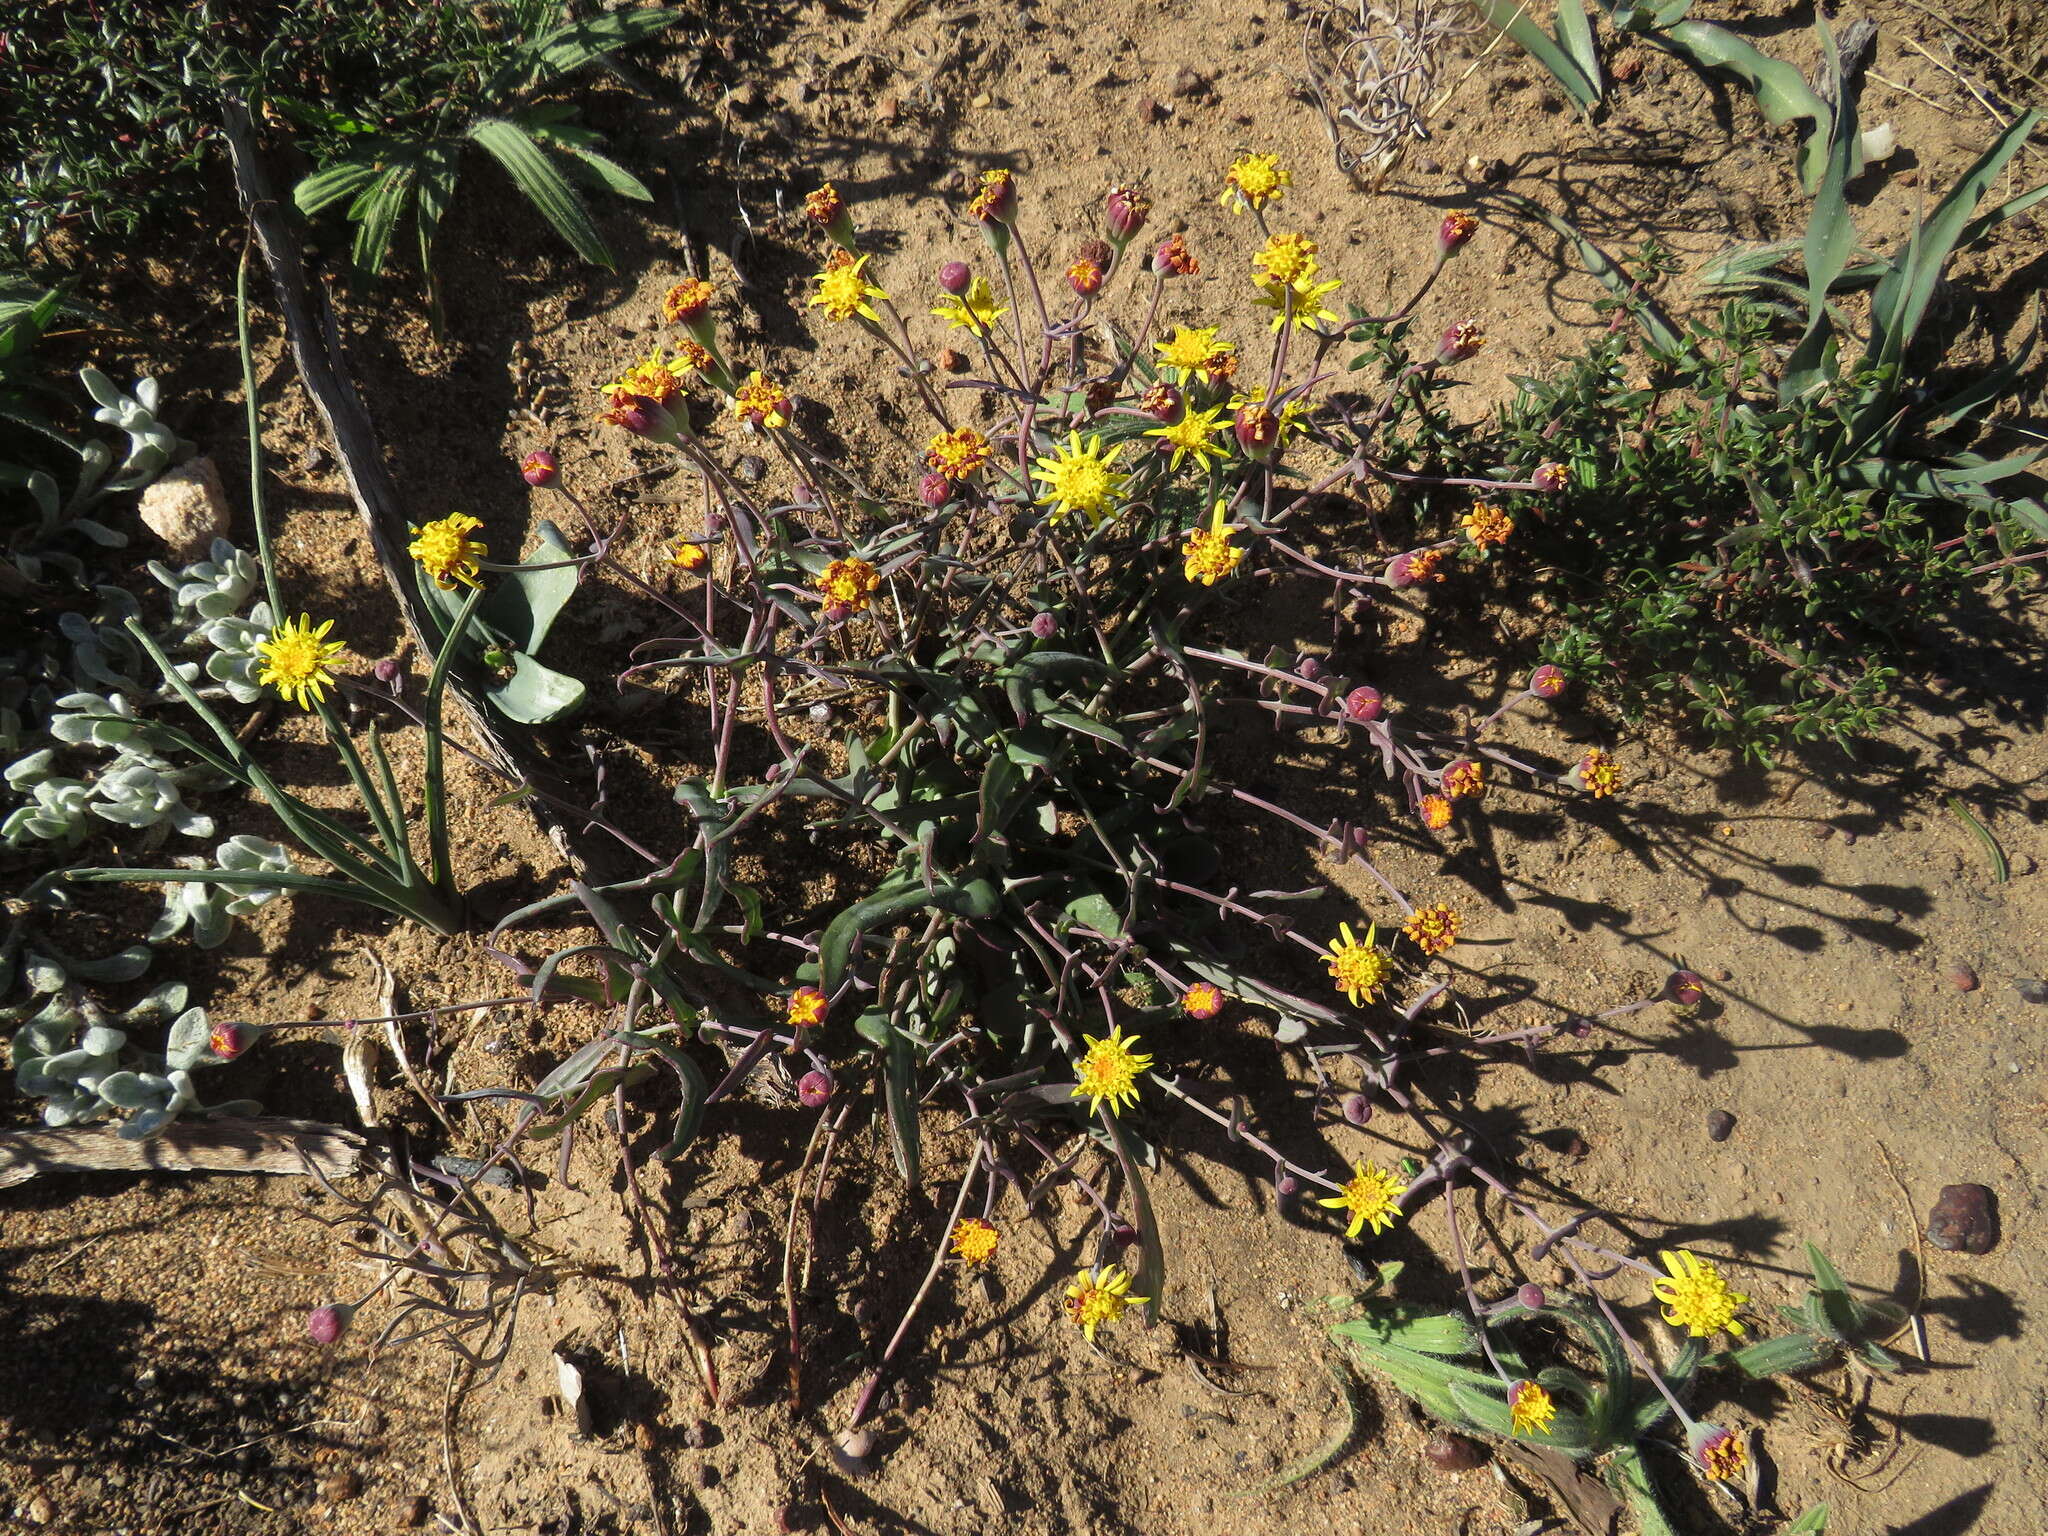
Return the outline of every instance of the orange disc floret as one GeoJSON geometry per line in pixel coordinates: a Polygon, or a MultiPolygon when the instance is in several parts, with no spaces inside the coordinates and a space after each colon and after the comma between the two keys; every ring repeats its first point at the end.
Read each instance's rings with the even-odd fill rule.
{"type": "Polygon", "coordinates": [[[1007,169],[986,170],[982,175],[980,187],[969,205],[969,215],[983,222],[1007,222],[1014,214],[1017,194],[1013,174],[1007,169]]]}
{"type": "Polygon", "coordinates": [[[1482,503],[1477,505],[1462,518],[1462,525],[1474,547],[1482,550],[1505,544],[1513,533],[1515,524],[1512,517],[1501,509],[1482,503]]]}
{"type": "Polygon", "coordinates": [[[709,551],[702,544],[682,536],[675,541],[668,557],[668,563],[687,571],[692,571],[702,568],[710,559],[709,551]]]}
{"type": "Polygon", "coordinates": [[[1000,1234],[997,1228],[987,1221],[973,1217],[966,1217],[957,1222],[950,1237],[951,1252],[969,1266],[979,1267],[987,1264],[999,1246],[1000,1234]]]}
{"type": "Polygon", "coordinates": [[[665,319],[672,324],[686,324],[704,318],[717,292],[712,284],[702,279],[690,278],[672,286],[663,299],[662,310],[665,319]]]}
{"type": "Polygon", "coordinates": [[[1448,765],[1443,772],[1442,781],[1445,793],[1451,799],[1484,797],[1486,789],[1483,766],[1472,759],[1460,759],[1448,765]]]}
{"type": "Polygon", "coordinates": [[[871,596],[879,587],[881,578],[876,568],[867,561],[855,558],[833,560],[814,581],[828,610],[837,615],[861,612],[869,606],[871,596]]]}
{"type": "Polygon", "coordinates": [[[1447,903],[1433,903],[1416,908],[1403,924],[1403,933],[1426,954],[1433,955],[1443,952],[1455,943],[1462,925],[1461,915],[1447,903]]]}
{"type": "Polygon", "coordinates": [[[969,425],[936,435],[930,439],[924,461],[930,469],[956,484],[965,481],[988,462],[992,454],[992,446],[988,439],[969,425]]]}
{"type": "Polygon", "coordinates": [[[1444,796],[1436,794],[1426,794],[1421,799],[1419,807],[1421,816],[1426,826],[1435,832],[1447,828],[1453,818],[1454,808],[1450,800],[1444,796]]]}
{"type": "Polygon", "coordinates": [[[798,988],[788,996],[786,1008],[786,1021],[794,1028],[813,1028],[823,1023],[829,1006],[829,1000],[823,992],[814,987],[805,986],[798,988]]]}
{"type": "Polygon", "coordinates": [[[1192,276],[1200,273],[1199,263],[1192,253],[1182,235],[1176,233],[1160,244],[1154,253],[1154,271],[1164,275],[1192,276]]]}
{"type": "Polygon", "coordinates": [[[1207,982],[1197,982],[1188,987],[1181,997],[1180,1008],[1186,1016],[1199,1020],[1208,1020],[1220,1013],[1224,1003],[1224,995],[1219,987],[1207,982]]]}
{"type": "Polygon", "coordinates": [[[776,430],[788,427],[793,411],[793,402],[784,387],[754,369],[735,393],[731,407],[733,415],[756,426],[776,430]]]}
{"type": "Polygon", "coordinates": [[[1588,751],[1576,767],[1576,777],[1588,794],[1597,799],[1612,796],[1620,784],[1621,771],[1615,758],[1603,749],[1595,748],[1588,751]]]}

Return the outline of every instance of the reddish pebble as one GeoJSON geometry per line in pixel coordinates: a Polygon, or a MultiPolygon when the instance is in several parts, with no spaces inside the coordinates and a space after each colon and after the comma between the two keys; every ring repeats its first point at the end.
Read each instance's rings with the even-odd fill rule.
{"type": "Polygon", "coordinates": [[[1979,986],[1979,979],[1973,968],[1965,964],[1959,964],[1949,971],[1949,980],[1959,991],[1968,992],[1976,990],[1979,986]]]}
{"type": "Polygon", "coordinates": [[[1423,1454],[1436,1469],[1445,1472],[1461,1472],[1476,1469],[1486,1460],[1485,1450],[1473,1440],[1454,1434],[1440,1433],[1431,1437],[1424,1447],[1423,1454]]]}
{"type": "Polygon", "coordinates": [[[1948,1251],[1980,1255],[1990,1252],[1998,1241],[1999,1231],[1993,1193],[1982,1184],[1957,1184],[1943,1187],[1931,1212],[1927,1227],[1927,1238],[1935,1247],[1948,1251]]]}

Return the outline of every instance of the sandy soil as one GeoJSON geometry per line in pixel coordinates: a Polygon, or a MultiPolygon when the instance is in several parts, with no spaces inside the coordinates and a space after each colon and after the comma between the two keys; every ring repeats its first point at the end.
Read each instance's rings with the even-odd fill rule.
{"type": "MultiPolygon", "coordinates": [[[[725,1108],[687,1159],[639,1179],[675,1254],[675,1283],[657,1281],[609,1135],[589,1135],[533,1195],[491,1192],[494,1213],[541,1261],[503,1368],[475,1379],[432,1342],[377,1352],[373,1310],[332,1350],[305,1341],[305,1311],[363,1286],[339,1205],[300,1182],[50,1177],[0,1195],[0,1518],[73,1532],[379,1532],[473,1517],[485,1531],[1186,1533],[1511,1532],[1545,1491],[1487,1468],[1443,1474],[1420,1454],[1430,1432],[1391,1390],[1367,1386],[1355,1448],[1331,1469],[1264,1496],[1244,1492],[1326,1441],[1345,1413],[1324,1361],[1325,1298],[1352,1285],[1345,1249],[1318,1214],[1276,1206],[1269,1168],[1192,1117],[1161,1117],[1165,1167],[1153,1181],[1174,1275],[1163,1324],[1084,1347],[1057,1306],[1064,1278],[1087,1257],[1090,1212],[1062,1194],[1015,1228],[985,1278],[946,1276],[921,1319],[866,1463],[848,1466],[831,1442],[939,1239],[964,1136],[935,1129],[928,1187],[907,1193],[865,1123],[833,1163],[796,1289],[806,1353],[795,1389],[782,1351],[784,1233],[814,1117],[764,1096],[725,1108]],[[579,1434],[558,1396],[558,1355],[585,1371],[594,1416],[579,1434]],[[708,1402],[680,1318],[684,1300],[711,1343],[722,1392],[708,1402]],[[1203,1372],[1223,1321],[1231,1369],[1203,1372]]],[[[1604,1241],[1637,1255],[1680,1244],[1720,1258],[1760,1321],[1799,1293],[1802,1241],[1817,1242],[1855,1282],[1920,1304],[1926,1357],[1896,1379],[1816,1381],[1873,1450],[1845,1457],[1821,1395],[1763,1386],[1715,1410],[1729,1423],[1766,1426],[1770,1510],[1830,1500],[1841,1532],[2006,1536],[2037,1529],[2044,1487],[2038,1155],[2048,1111],[2036,1012],[2013,983],[2048,972],[2048,812],[2038,664],[1993,672],[1963,635],[1943,676],[1916,684],[1904,721],[1866,754],[1754,771],[1662,729],[1630,733],[1594,708],[1539,706],[1515,739],[1548,762],[1614,746],[1631,788],[1605,805],[1502,785],[1467,832],[1442,843],[1394,831],[1381,857],[1406,888],[1463,892],[1459,1027],[1505,1030],[1647,997],[1682,963],[1713,984],[1697,1013],[1655,1005],[1587,1041],[1431,1078],[1550,1213],[1594,1208],[1604,1241]],[[1938,1188],[1968,1180],[1996,1191],[2004,1238],[1982,1258],[1930,1250],[1918,1234],[1938,1188]],[[2010,861],[2006,882],[1943,800],[1958,794],[2010,861]]],[[[1026,236],[1063,266],[1111,179],[1141,180],[1205,260],[1163,318],[1251,327],[1234,279],[1251,241],[1214,202],[1221,171],[1239,146],[1280,152],[1297,175],[1289,206],[1363,304],[1406,295],[1426,267],[1439,213],[1499,184],[1566,208],[1613,251],[1653,235],[1693,262],[1731,241],[1799,233],[1788,142],[1735,99],[1652,55],[1636,59],[1601,125],[1581,124],[1526,58],[1454,48],[1434,133],[1370,190],[1336,170],[1321,115],[1303,96],[1299,8],[1169,0],[1136,14],[1051,2],[1007,13],[909,3],[863,13],[825,4],[737,9],[633,68],[648,97],[602,82],[590,115],[634,161],[663,171],[652,216],[605,210],[625,260],[616,279],[567,263],[478,173],[447,225],[450,342],[438,345],[398,290],[352,308],[353,360],[418,517],[472,509],[502,549],[560,510],[527,493],[516,456],[547,443],[606,504],[633,508],[636,561],[698,516],[587,415],[588,392],[649,344],[660,293],[693,266],[744,292],[728,331],[739,353],[797,382],[807,430],[841,441],[883,481],[912,476],[903,390],[862,345],[797,319],[817,257],[796,211],[803,191],[833,178],[874,237],[876,278],[915,313],[940,260],[977,255],[962,190],[985,165],[1019,170],[1026,236]]],[[[172,957],[216,1016],[314,1022],[381,1012],[374,950],[416,1008],[505,994],[509,976],[470,935],[444,941],[308,900],[269,908],[213,955],[172,957]]],[[[1893,122],[1902,149],[1855,189],[1863,240],[1887,247],[1996,131],[1961,79],[2018,88],[1913,6],[1886,4],[1864,116],[1893,122]]],[[[273,344],[263,379],[288,578],[315,612],[346,612],[361,660],[403,651],[400,625],[307,405],[273,344]]],[[[1423,305],[1424,329],[1477,316],[1492,335],[1460,407],[1475,414],[1591,324],[1595,293],[1545,232],[1492,219],[1423,305]]],[[[1336,660],[1439,706],[1499,699],[1536,620],[1513,603],[1512,566],[1500,584],[1339,639],[1336,660]]],[[[233,256],[201,272],[137,263],[114,276],[127,303],[163,306],[161,331],[107,356],[163,376],[182,430],[232,462],[241,410],[221,307],[233,256]]],[[[665,791],[702,754],[670,698],[605,688],[557,749],[605,751],[616,814],[673,845],[688,834],[665,791]]],[[[1201,1047],[1290,1156],[1327,1166],[1416,1138],[1388,1116],[1355,1131],[1280,1066],[1267,1023],[1226,1016],[1201,1047]]],[[[408,1043],[453,1090],[534,1079],[592,1032],[593,1014],[506,1008],[413,1024],[408,1043]]],[[[529,820],[458,768],[463,870],[493,914],[553,889],[563,865],[529,820]]],[[[310,1022],[231,1068],[231,1087],[286,1113],[349,1121],[336,1029],[310,1022]]],[[[2048,246],[2023,228],[1955,264],[1979,316],[1962,352],[1988,358],[2022,315],[2048,246]]],[[[559,654],[600,680],[648,628],[633,604],[580,601],[564,620],[559,654]]],[[[462,1110],[452,1141],[388,1072],[383,1112],[423,1146],[477,1155],[506,1129],[497,1109],[462,1110]]],[[[1333,882],[1329,924],[1374,904],[1356,875],[1243,836],[1263,879],[1333,882]]],[[[1441,1294],[1448,1250],[1439,1206],[1370,1248],[1407,1263],[1421,1295],[1441,1294]]],[[[1484,1295],[1560,1277],[1490,1205],[1484,1295]]],[[[1700,7],[1810,68],[1811,39],[1776,1],[1700,7]]],[[[1956,13],[2023,68],[2041,69],[2042,32],[2010,4],[1956,13]]],[[[1325,743],[1274,747],[1275,776],[1372,792],[1325,743]]],[[[1776,1529],[1683,1493],[1682,1530],[1776,1529]]],[[[338,801],[301,728],[281,721],[266,738],[338,801]]],[[[1616,1281],[1615,1301],[1648,1323],[1648,1288],[1616,1281]]],[[[660,1124],[650,1100],[625,1127],[643,1149],[660,1124]]],[[[2039,376],[2008,414],[2042,417],[2039,376]]]]}

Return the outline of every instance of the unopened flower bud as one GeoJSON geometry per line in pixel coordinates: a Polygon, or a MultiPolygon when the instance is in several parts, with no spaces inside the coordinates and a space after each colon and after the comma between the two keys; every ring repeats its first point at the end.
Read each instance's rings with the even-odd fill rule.
{"type": "Polygon", "coordinates": [[[1296,666],[1297,675],[1310,682],[1316,681],[1323,673],[1324,669],[1321,660],[1316,656],[1311,654],[1302,656],[1296,666]]]}
{"type": "Polygon", "coordinates": [[[1441,336],[1436,361],[1441,364],[1463,361],[1476,355],[1486,344],[1486,334],[1476,322],[1460,321],[1447,328],[1441,336]]]}
{"type": "Polygon", "coordinates": [[[1281,424],[1278,416],[1266,405],[1254,402],[1240,407],[1233,420],[1233,431],[1239,446],[1251,457],[1262,461],[1270,458],[1278,442],[1281,424]]]}
{"type": "Polygon", "coordinates": [[[1101,290],[1105,276],[1103,268],[1094,262],[1084,258],[1076,261],[1067,270],[1067,277],[1071,288],[1079,298],[1091,298],[1101,290]]]}
{"type": "Polygon", "coordinates": [[[919,488],[920,500],[929,507],[935,509],[943,508],[952,497],[951,482],[942,474],[932,472],[922,477],[919,488]]]}
{"type": "Polygon", "coordinates": [[[246,1025],[235,1022],[222,1022],[212,1026],[209,1033],[208,1047],[212,1054],[224,1061],[232,1060],[242,1054],[253,1042],[254,1036],[246,1025]]]}
{"type": "Polygon", "coordinates": [[[1055,618],[1050,612],[1040,612],[1034,616],[1030,623],[1030,631],[1035,638],[1042,640],[1049,640],[1054,638],[1058,632],[1058,626],[1055,618]]]}
{"type": "Polygon", "coordinates": [[[806,196],[804,206],[805,216],[841,248],[851,250],[856,239],[850,216],[835,186],[828,182],[806,196]]]}
{"type": "Polygon", "coordinates": [[[1685,1008],[1696,1007],[1706,997],[1706,983],[1702,977],[1690,970],[1677,970],[1670,974],[1665,985],[1665,998],[1685,1008]]]}
{"type": "Polygon", "coordinates": [[[324,1346],[333,1344],[347,1331],[356,1309],[352,1304],[332,1303],[314,1309],[308,1316],[306,1322],[307,1332],[314,1342],[324,1346]]]}
{"type": "Polygon", "coordinates": [[[1555,462],[1544,462],[1534,471],[1531,478],[1538,490],[1548,493],[1554,493],[1564,490],[1569,482],[1569,473],[1565,465],[1555,462]]]}
{"type": "Polygon", "coordinates": [[[1017,200],[1016,182],[1009,169],[995,169],[982,173],[981,187],[969,204],[969,213],[985,225],[993,222],[1008,223],[1014,216],[1017,200]]]}
{"type": "Polygon", "coordinates": [[[1278,1198],[1284,1200],[1296,1194],[1299,1188],[1298,1180],[1291,1174],[1282,1171],[1277,1173],[1275,1180],[1275,1191],[1278,1198]]]}
{"type": "Polygon", "coordinates": [[[1477,220],[1469,214],[1459,211],[1453,211],[1446,214],[1440,223],[1437,235],[1437,243],[1440,254],[1447,256],[1457,251],[1470,241],[1479,226],[1477,220]]]}
{"type": "Polygon", "coordinates": [[[960,297],[966,293],[972,282],[972,271],[967,263],[957,260],[945,262],[939,269],[938,280],[940,287],[949,294],[960,297]]]}
{"type": "Polygon", "coordinates": [[[1369,1123],[1373,1116],[1373,1107],[1369,1099],[1362,1093],[1354,1093],[1346,1096],[1342,1102],[1342,1112],[1346,1121],[1352,1125],[1361,1127],[1369,1123]]]}
{"type": "Polygon", "coordinates": [[[797,1088],[798,1098],[803,1105],[810,1108],[819,1108],[828,1102],[834,1092],[835,1084],[830,1072],[822,1069],[815,1069],[805,1074],[799,1081],[797,1088]]]}
{"type": "Polygon", "coordinates": [[[1595,1033],[1596,1024],[1591,1018],[1582,1015],[1573,1017],[1566,1026],[1573,1037],[1579,1039],[1588,1039],[1595,1033]]]}
{"type": "Polygon", "coordinates": [[[1555,699],[1565,691],[1568,680],[1562,669],[1552,664],[1542,664],[1531,674],[1528,685],[1530,692],[1543,699],[1555,699]]]}
{"type": "Polygon", "coordinates": [[[542,449],[528,454],[522,461],[521,474],[526,483],[538,489],[553,486],[559,478],[559,466],[557,458],[552,452],[542,449]]]}
{"type": "Polygon", "coordinates": [[[373,674],[379,683],[389,686],[396,682],[401,675],[400,663],[394,658],[380,658],[373,667],[373,674]]]}
{"type": "Polygon", "coordinates": [[[1184,402],[1183,394],[1173,384],[1155,383],[1148,388],[1140,398],[1137,406],[1140,411],[1158,421],[1167,422],[1176,420],[1182,413],[1184,402]]]}
{"type": "Polygon", "coordinates": [[[1354,723],[1369,723],[1378,719],[1383,711],[1383,696],[1378,689],[1364,685],[1352,689],[1344,698],[1343,707],[1346,719],[1354,723]]]}
{"type": "Polygon", "coordinates": [[[1526,1308],[1532,1311],[1541,1311],[1547,1304],[1547,1297],[1542,1287],[1533,1283],[1524,1283],[1517,1292],[1517,1300],[1526,1308]]]}
{"type": "Polygon", "coordinates": [[[1114,1248],[1121,1249],[1136,1245],[1140,1240],[1138,1232],[1129,1225],[1120,1223],[1112,1230],[1109,1241],[1114,1248]]]}
{"type": "Polygon", "coordinates": [[[1107,195],[1105,213],[1107,227],[1112,237],[1120,247],[1138,233],[1145,223],[1151,208],[1151,199],[1136,188],[1119,185],[1113,187],[1107,195]]]}

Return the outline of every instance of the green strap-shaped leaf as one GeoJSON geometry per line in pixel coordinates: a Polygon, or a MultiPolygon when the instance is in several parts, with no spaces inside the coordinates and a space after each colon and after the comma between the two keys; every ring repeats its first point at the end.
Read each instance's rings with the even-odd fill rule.
{"type": "Polygon", "coordinates": [[[1587,15],[1584,0],[1557,0],[1557,40],[1590,87],[1596,102],[1604,96],[1604,85],[1592,28],[1587,15]]]}
{"type": "Polygon", "coordinates": [[[361,161],[347,161],[318,170],[299,181],[293,189],[294,204],[302,215],[311,217],[336,202],[355,197],[377,179],[379,172],[375,164],[361,161]]]}
{"type": "Polygon", "coordinates": [[[615,261],[578,194],[530,135],[518,124],[506,118],[484,117],[469,124],[466,135],[487,150],[507,172],[521,192],[576,251],[587,260],[610,270],[615,261]]]}
{"type": "Polygon", "coordinates": [[[1585,73],[1567,50],[1554,40],[1528,15],[1526,0],[1474,0],[1483,17],[1525,50],[1550,72],[1581,112],[1588,115],[1601,103],[1602,93],[1597,83],[1585,73]]]}
{"type": "Polygon", "coordinates": [[[616,195],[643,202],[652,202],[653,195],[646,185],[617,162],[593,149],[563,142],[557,146],[569,157],[571,170],[581,169],[588,180],[616,195]]]}
{"type": "MultiPolygon", "coordinates": [[[[1831,365],[1833,332],[1826,297],[1854,249],[1855,231],[1843,191],[1853,172],[1858,130],[1852,90],[1839,86],[1835,106],[1830,118],[1829,149],[1803,245],[1807,277],[1807,329],[1789,358],[1779,384],[1780,402],[1790,402],[1810,394],[1825,382],[1831,365]]],[[[1824,17],[1816,13],[1827,63],[1839,75],[1839,54],[1824,17]]]]}
{"type": "Polygon", "coordinates": [[[941,881],[929,892],[915,876],[897,876],[895,885],[841,911],[828,925],[820,941],[820,989],[832,996],[843,983],[856,941],[869,930],[926,907],[983,920],[995,916],[1002,898],[989,880],[977,878],[964,882],[941,881]]]}
{"type": "Polygon", "coordinates": [[[616,11],[605,15],[581,19],[547,33],[520,50],[514,65],[541,78],[569,74],[608,54],[639,44],[681,19],[685,13],[679,8],[658,7],[616,11]]]}
{"type": "Polygon", "coordinates": [[[406,159],[386,167],[359,197],[349,211],[357,226],[352,253],[353,264],[362,276],[373,278],[381,271],[399,221],[413,195],[418,169],[418,159],[406,159]]]}

